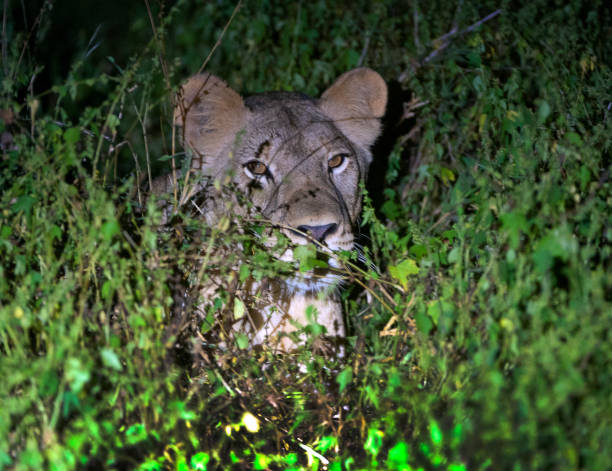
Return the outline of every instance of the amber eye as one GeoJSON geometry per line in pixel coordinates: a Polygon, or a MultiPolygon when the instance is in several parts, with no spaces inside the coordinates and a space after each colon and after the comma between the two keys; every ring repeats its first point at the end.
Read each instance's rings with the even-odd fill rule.
{"type": "Polygon", "coordinates": [[[337,168],[342,165],[347,155],[343,154],[336,154],[328,160],[328,165],[330,169],[334,169],[337,168]]]}
{"type": "Polygon", "coordinates": [[[268,170],[266,166],[266,165],[259,161],[255,160],[251,161],[246,164],[247,169],[254,175],[264,175],[266,174],[268,170]]]}

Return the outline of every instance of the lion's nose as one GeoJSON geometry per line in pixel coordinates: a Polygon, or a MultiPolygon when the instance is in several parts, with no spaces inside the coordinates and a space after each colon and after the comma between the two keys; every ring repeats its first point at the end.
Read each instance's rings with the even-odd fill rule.
{"type": "Polygon", "coordinates": [[[330,224],[316,226],[302,225],[297,227],[297,230],[302,234],[298,234],[304,237],[303,233],[311,237],[319,242],[324,242],[325,238],[333,233],[337,230],[338,226],[335,222],[330,224]]]}

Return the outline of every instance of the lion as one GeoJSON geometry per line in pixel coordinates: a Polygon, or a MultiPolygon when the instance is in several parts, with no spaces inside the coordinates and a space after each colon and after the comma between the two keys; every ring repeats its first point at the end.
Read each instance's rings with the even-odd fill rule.
{"type": "MultiPolygon", "coordinates": [[[[361,208],[361,184],[365,181],[372,158],[370,149],[381,132],[381,118],[385,112],[387,101],[387,85],[379,74],[368,68],[357,68],[341,75],[318,99],[294,92],[267,92],[243,98],[218,77],[207,73],[192,76],[179,90],[174,118],[184,145],[191,153],[190,172],[202,177],[183,201],[198,195],[202,215],[208,224],[214,225],[229,213],[247,215],[244,206],[223,196],[220,187],[230,185],[247,198],[252,208],[296,246],[313,243],[329,255],[328,268],[285,278],[246,283],[242,291],[247,313],[233,324],[233,331],[247,334],[251,345],[264,345],[281,352],[291,351],[298,345],[290,333],[315,321],[329,337],[344,337],[346,333],[341,304],[334,286],[340,281],[333,252],[353,250],[354,230],[361,208]]],[[[154,192],[172,191],[175,182],[169,176],[155,181],[154,192]]],[[[202,299],[212,299],[215,282],[201,289],[202,299]]],[[[293,260],[292,248],[278,257],[284,260],[293,260]]],[[[275,243],[272,236],[267,244],[275,243]]]]}

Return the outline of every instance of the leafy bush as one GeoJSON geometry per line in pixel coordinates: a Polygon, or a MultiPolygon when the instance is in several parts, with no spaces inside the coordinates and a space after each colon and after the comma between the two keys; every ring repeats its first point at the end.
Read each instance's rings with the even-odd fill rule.
{"type": "MultiPolygon", "coordinates": [[[[2,53],[0,212],[0,468],[29,469],[390,469],[607,469],[612,461],[611,220],[610,151],[612,146],[610,12],[603,2],[574,1],[556,6],[537,0],[521,6],[508,2],[431,2],[407,6],[394,2],[260,2],[199,4],[179,0],[171,6],[143,3],[95,32],[96,14],[72,2],[14,2],[5,12],[2,53]],[[227,270],[237,261],[215,258],[216,248],[238,241],[247,246],[240,260],[250,273],[271,273],[279,267],[254,241],[235,230],[225,234],[186,214],[167,232],[159,231],[160,210],[138,190],[138,183],[181,161],[171,133],[171,95],[181,81],[204,64],[245,94],[271,89],[302,90],[315,96],[339,74],[361,64],[378,69],[390,83],[390,102],[368,189],[361,226],[365,254],[377,268],[354,267],[353,284],[342,293],[349,329],[345,358],[313,355],[310,345],[290,356],[250,350],[239,340],[224,351],[209,345],[210,324],[221,311],[234,309],[229,295],[217,297],[205,322],[194,322],[189,287],[202,264],[227,270]]],[[[105,2],[99,17],[116,17],[124,2],[105,2]]]]}

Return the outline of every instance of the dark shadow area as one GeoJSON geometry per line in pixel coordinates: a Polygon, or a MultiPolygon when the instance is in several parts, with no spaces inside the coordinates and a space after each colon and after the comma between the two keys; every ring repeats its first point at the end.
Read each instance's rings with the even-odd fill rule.
{"type": "MultiPolygon", "coordinates": [[[[383,131],[372,149],[373,159],[366,184],[366,188],[372,200],[372,204],[380,218],[379,210],[384,201],[383,189],[388,186],[385,178],[389,163],[389,156],[400,137],[407,134],[415,124],[415,118],[404,119],[404,103],[409,102],[411,97],[411,91],[403,89],[398,81],[394,80],[387,83],[388,87],[388,101],[386,113],[382,121],[383,131]]],[[[402,157],[409,157],[405,150],[402,157]]]]}

